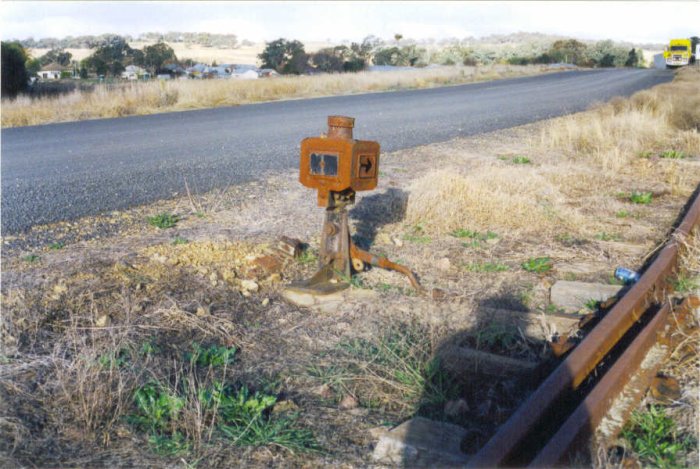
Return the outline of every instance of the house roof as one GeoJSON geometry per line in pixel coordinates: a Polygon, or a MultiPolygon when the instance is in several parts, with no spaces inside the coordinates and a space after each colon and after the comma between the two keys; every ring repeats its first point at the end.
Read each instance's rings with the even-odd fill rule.
{"type": "Polygon", "coordinates": [[[51,71],[58,71],[71,70],[70,68],[66,67],[63,66],[57,63],[53,62],[46,65],[41,68],[40,71],[46,72],[51,71]]]}

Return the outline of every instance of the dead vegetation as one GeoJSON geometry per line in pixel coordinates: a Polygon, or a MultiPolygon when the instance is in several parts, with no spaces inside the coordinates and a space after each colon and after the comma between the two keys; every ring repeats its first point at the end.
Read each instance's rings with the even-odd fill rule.
{"type": "MultiPolygon", "coordinates": [[[[353,283],[364,295],[325,312],[294,307],[281,301],[280,287],[290,280],[309,276],[314,272],[321,215],[313,194],[300,186],[292,173],[215,194],[216,208],[197,215],[212,201],[196,196],[133,211],[142,228],[79,243],[47,238],[47,242],[66,244],[59,249],[3,250],[2,349],[0,372],[0,463],[3,467],[106,466],[162,466],[187,467],[371,465],[372,428],[395,425],[415,413],[463,425],[473,432],[476,446],[516,407],[531,382],[510,376],[497,378],[444,369],[441,358],[451,346],[465,346],[534,363],[549,357],[545,340],[564,332],[551,318],[558,308],[549,302],[549,288],[556,279],[608,282],[616,265],[638,269],[655,246],[664,242],[683,204],[700,180],[697,130],[676,130],[650,143],[650,158],[630,154],[617,173],[607,169],[594,147],[579,150],[539,137],[564,130],[570,118],[584,126],[608,115],[599,110],[517,129],[385,154],[378,191],[359,195],[351,214],[359,242],[415,269],[428,289],[439,287],[445,294],[436,299],[415,295],[401,275],[376,269],[360,274],[353,283]],[[282,234],[301,238],[310,245],[301,259],[283,259],[271,253],[274,239],[282,234]],[[176,227],[158,229],[148,225],[146,214],[177,213],[176,227]],[[437,154],[451,171],[430,174],[437,154]],[[660,156],[669,150],[685,152],[683,159],[660,156]],[[527,327],[511,321],[515,312],[528,319],[527,327]],[[525,268],[540,259],[546,259],[547,269],[525,268]]],[[[685,269],[697,276],[697,248],[690,246],[685,269]]],[[[46,237],[63,232],[47,226],[46,237]]]]}
{"type": "Polygon", "coordinates": [[[700,153],[700,70],[688,69],[682,71],[674,82],[636,93],[629,99],[618,98],[591,111],[555,119],[542,127],[540,140],[532,139],[528,155],[501,155],[501,164],[478,172],[457,166],[429,173],[412,184],[406,219],[413,223],[423,223],[431,229],[443,233],[459,228],[475,230],[494,229],[584,236],[601,231],[597,213],[601,207],[617,205],[608,196],[616,190],[621,201],[638,188],[631,187],[626,195],[619,189],[619,174],[648,180],[652,188],[659,174],[672,194],[689,194],[697,185],[697,173],[682,170],[678,162],[688,158],[696,158],[700,153]],[[588,216],[580,210],[595,207],[588,216]],[[602,196],[593,203],[596,194],[602,196]],[[598,191],[591,195],[592,186],[598,191]]]}
{"type": "Polygon", "coordinates": [[[231,106],[275,100],[431,87],[538,74],[547,71],[543,66],[515,66],[493,65],[476,67],[447,67],[390,72],[367,72],[305,76],[287,76],[271,79],[249,80],[184,80],[126,84],[115,87],[100,86],[90,92],[77,91],[63,96],[40,98],[19,97],[13,100],[2,99],[2,127],[13,127],[80,120],[150,114],[183,110],[231,106]]]}

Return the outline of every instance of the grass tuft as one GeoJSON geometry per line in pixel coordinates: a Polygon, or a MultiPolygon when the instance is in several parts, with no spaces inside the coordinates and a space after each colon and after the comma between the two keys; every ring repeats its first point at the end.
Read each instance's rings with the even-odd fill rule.
{"type": "Polygon", "coordinates": [[[175,226],[179,219],[177,215],[164,212],[147,218],[148,224],[160,229],[164,229],[171,228],[175,226]]]}
{"type": "Polygon", "coordinates": [[[517,165],[522,165],[531,164],[531,160],[528,158],[524,156],[519,155],[512,158],[512,162],[517,165]]]}
{"type": "Polygon", "coordinates": [[[629,444],[633,450],[639,457],[640,461],[644,467],[648,466],[664,468],[679,468],[685,466],[678,461],[679,454],[697,449],[697,440],[691,436],[681,437],[677,432],[674,420],[667,416],[663,408],[652,405],[644,412],[635,411],[626,427],[622,430],[622,436],[629,444]]]}
{"type": "Polygon", "coordinates": [[[483,263],[471,263],[466,265],[466,269],[471,272],[484,272],[488,273],[508,271],[509,267],[506,265],[501,263],[485,262],[483,263]]]}
{"type": "Polygon", "coordinates": [[[525,270],[529,272],[542,273],[550,271],[553,267],[552,260],[548,257],[539,257],[535,258],[530,258],[525,262],[520,265],[525,270]]]}
{"type": "Polygon", "coordinates": [[[629,199],[632,203],[646,205],[651,203],[653,199],[653,194],[650,192],[634,192],[630,194],[629,199]]]}

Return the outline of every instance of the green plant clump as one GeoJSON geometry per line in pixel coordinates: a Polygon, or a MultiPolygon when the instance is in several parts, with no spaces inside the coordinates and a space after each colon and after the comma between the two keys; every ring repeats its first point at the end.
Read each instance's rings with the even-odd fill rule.
{"type": "Polygon", "coordinates": [[[59,250],[65,247],[65,244],[62,242],[54,242],[49,245],[49,249],[54,250],[59,250]]]}
{"type": "Polygon", "coordinates": [[[193,346],[193,352],[187,354],[186,358],[192,363],[202,367],[210,366],[214,367],[228,365],[234,363],[234,357],[237,351],[236,347],[229,347],[213,345],[205,348],[195,343],[193,346]]]}
{"type": "Polygon", "coordinates": [[[313,263],[317,261],[318,257],[311,249],[308,248],[303,250],[300,254],[297,259],[298,262],[304,265],[308,265],[313,263]]]}
{"type": "Polygon", "coordinates": [[[650,192],[633,192],[629,197],[629,199],[632,203],[646,205],[651,203],[654,195],[650,192]]]}
{"type": "Polygon", "coordinates": [[[164,229],[171,228],[175,226],[179,219],[177,215],[164,212],[148,218],[147,220],[150,225],[160,229],[164,229]]]}
{"type": "Polygon", "coordinates": [[[461,228],[455,230],[450,233],[452,237],[463,238],[467,238],[480,241],[484,241],[498,238],[498,236],[495,232],[489,231],[485,233],[479,233],[479,232],[461,228]]]}
{"type": "Polygon", "coordinates": [[[532,161],[528,158],[520,155],[518,156],[513,157],[512,162],[515,164],[530,164],[531,162],[532,161]]]}
{"type": "Polygon", "coordinates": [[[189,240],[185,238],[180,236],[176,236],[171,242],[172,245],[179,245],[188,244],[189,242],[189,240]]]}
{"type": "Polygon", "coordinates": [[[473,272],[486,272],[490,273],[497,272],[501,272],[509,270],[508,266],[504,264],[491,262],[486,262],[484,263],[471,263],[466,265],[466,270],[473,272]]]}
{"type": "Polygon", "coordinates": [[[32,263],[33,263],[39,260],[40,258],[41,257],[35,254],[30,254],[23,257],[22,258],[25,262],[32,263]]]}
{"type": "Polygon", "coordinates": [[[252,394],[246,386],[237,390],[216,380],[209,386],[197,386],[193,392],[189,391],[186,383],[181,384],[182,390],[170,389],[158,382],[150,382],[138,389],[133,397],[137,412],[129,417],[131,423],[149,433],[148,441],[157,453],[168,455],[180,454],[189,450],[191,445],[183,429],[183,420],[186,406],[190,400],[196,402],[197,408],[213,426],[219,435],[230,438],[233,444],[240,446],[253,446],[274,445],[294,451],[319,451],[319,447],[311,431],[294,426],[296,415],[276,415],[269,412],[278,399],[274,396],[257,392],[252,394]]]}
{"type": "Polygon", "coordinates": [[[670,159],[682,159],[686,158],[686,154],[682,151],[679,151],[671,149],[672,150],[667,150],[663,152],[659,155],[661,158],[670,159]]]}
{"type": "Polygon", "coordinates": [[[525,270],[529,272],[542,273],[550,271],[553,267],[552,260],[548,257],[539,257],[535,258],[530,258],[525,262],[520,265],[525,270]]]}
{"type": "Polygon", "coordinates": [[[687,453],[697,448],[697,441],[691,436],[682,437],[678,434],[674,420],[666,414],[663,408],[652,405],[644,412],[635,411],[626,427],[622,430],[622,437],[627,441],[638,456],[643,467],[677,468],[685,466],[678,461],[679,453],[687,453]]]}

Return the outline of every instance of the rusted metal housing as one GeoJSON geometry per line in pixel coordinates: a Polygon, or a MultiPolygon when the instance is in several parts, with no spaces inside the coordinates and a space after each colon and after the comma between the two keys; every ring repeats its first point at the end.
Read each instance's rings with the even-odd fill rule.
{"type": "Polygon", "coordinates": [[[330,192],[354,191],[355,192],[373,190],[377,187],[380,146],[378,142],[373,141],[353,140],[353,134],[354,118],[342,116],[328,116],[328,132],[326,136],[307,138],[301,141],[300,181],[304,186],[318,190],[318,205],[324,207],[328,205],[330,192]]]}

